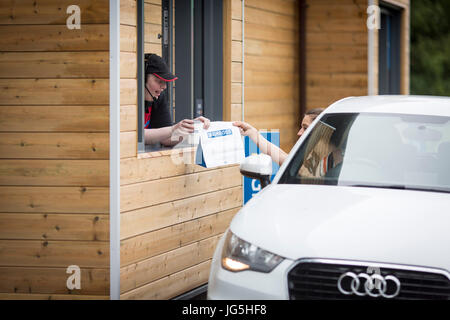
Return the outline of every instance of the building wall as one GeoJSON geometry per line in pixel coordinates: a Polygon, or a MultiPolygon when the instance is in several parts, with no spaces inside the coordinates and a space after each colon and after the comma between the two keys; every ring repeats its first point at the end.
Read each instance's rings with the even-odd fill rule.
{"type": "Polygon", "coordinates": [[[244,28],[245,54],[244,64],[245,72],[244,78],[245,86],[244,98],[245,102],[245,121],[250,123],[258,129],[280,129],[280,145],[283,150],[289,151],[297,139],[296,134],[300,126],[299,101],[299,13],[297,0],[245,0],[245,7],[244,16],[245,24],[244,28]]]}
{"type": "MultiPolygon", "coordinates": [[[[162,43],[160,38],[158,38],[158,34],[162,34],[161,25],[162,18],[161,15],[161,0],[145,0],[144,7],[144,21],[145,25],[144,36],[145,37],[144,42],[145,42],[144,49],[145,53],[155,53],[162,57],[162,50],[161,43],[162,43]]],[[[173,5],[175,5],[176,0],[175,0],[173,5]]]]}
{"type": "MultiPolygon", "coordinates": [[[[189,163],[192,159],[193,149],[183,149],[179,153],[171,150],[141,154],[137,154],[135,140],[137,127],[136,104],[136,67],[134,63],[126,73],[121,69],[122,100],[121,131],[121,184],[121,299],[168,299],[207,283],[211,258],[217,242],[242,204],[242,179],[237,166],[228,166],[215,169],[208,169],[189,163]]],[[[145,7],[146,22],[145,30],[146,46],[152,52],[160,53],[160,43],[156,36],[160,29],[161,0],[146,0],[145,7]]],[[[136,19],[129,8],[135,5],[135,0],[122,0],[121,17],[122,58],[124,52],[136,53],[136,19]],[[125,11],[129,12],[127,20],[123,20],[125,11]]]]}
{"type": "Polygon", "coordinates": [[[68,30],[66,8],[74,1],[62,0],[37,0],[33,1],[1,1],[0,6],[0,299],[100,299],[109,297],[109,78],[109,0],[76,0],[81,10],[81,29],[68,30]],[[81,267],[81,289],[70,290],[65,286],[69,275],[65,271],[70,264],[81,267]]]}
{"type": "MultiPolygon", "coordinates": [[[[109,299],[109,0],[77,0],[81,10],[81,29],[69,30],[66,26],[68,0],[37,0],[33,2],[0,1],[0,299],[109,299]],[[81,290],[69,290],[66,286],[68,265],[78,265],[81,269],[81,290]]],[[[180,155],[169,150],[137,155],[136,0],[121,0],[121,53],[120,58],[121,82],[121,299],[169,299],[207,282],[211,257],[217,241],[242,203],[242,179],[236,166],[207,169],[178,161],[180,156],[192,159],[193,151],[185,148],[180,155]]],[[[245,33],[242,37],[242,0],[225,0],[224,27],[224,120],[242,119],[242,102],[245,97],[245,120],[260,129],[280,129],[282,149],[289,150],[295,141],[299,123],[298,68],[298,0],[245,0],[245,33]],[[245,81],[244,98],[241,90],[245,81]],[[246,73],[242,79],[243,64],[246,73]]],[[[344,96],[367,94],[367,58],[366,1],[308,0],[307,28],[307,108],[322,107],[344,96]]],[[[407,90],[409,75],[408,44],[409,0],[388,0],[404,7],[403,90],[407,90]]],[[[147,34],[155,38],[160,19],[160,0],[146,0],[147,34]]],[[[157,37],[146,44],[146,50],[160,54],[160,43],[157,37]]]]}
{"type": "MultiPolygon", "coordinates": [[[[367,8],[369,4],[369,0],[306,0],[307,7],[306,64],[307,73],[306,75],[307,109],[326,107],[335,101],[348,96],[359,96],[368,94],[368,49],[367,8]]],[[[401,65],[401,94],[409,94],[409,0],[387,0],[383,2],[393,4],[402,8],[401,65]]],[[[374,29],[374,60],[372,61],[374,70],[374,93],[378,95],[378,31],[374,29]]],[[[381,2],[374,0],[372,4],[377,5],[381,2]]]]}
{"type": "Polygon", "coordinates": [[[224,2],[225,4],[225,11],[231,13],[231,17],[224,19],[224,88],[224,120],[229,121],[233,121],[242,120],[243,110],[243,77],[242,73],[243,61],[243,56],[242,17],[242,0],[229,0],[224,2]]]}
{"type": "Polygon", "coordinates": [[[368,78],[367,57],[368,33],[366,24],[368,0],[343,0],[339,1],[321,0],[307,0],[306,58],[307,72],[306,76],[307,82],[307,109],[326,107],[335,101],[348,96],[366,95],[368,78]]]}

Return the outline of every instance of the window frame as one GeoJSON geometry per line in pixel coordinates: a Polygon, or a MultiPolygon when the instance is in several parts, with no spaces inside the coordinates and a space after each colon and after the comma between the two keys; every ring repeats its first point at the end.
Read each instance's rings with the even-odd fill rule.
{"type": "Polygon", "coordinates": [[[402,85],[401,64],[402,60],[401,53],[401,48],[402,22],[401,24],[402,9],[393,5],[381,1],[380,6],[381,12],[380,17],[381,21],[380,22],[381,27],[379,31],[378,48],[379,59],[378,82],[379,94],[400,94],[402,85]],[[383,28],[388,26],[388,31],[383,28]]]}
{"type": "MultiPolygon", "coordinates": [[[[174,93],[173,84],[169,83],[166,96],[168,100],[172,121],[176,123],[184,119],[192,119],[202,115],[213,121],[221,121],[223,117],[223,3],[219,0],[185,0],[177,1],[176,7],[173,6],[173,0],[162,0],[161,7],[161,34],[162,58],[166,61],[172,73],[174,57],[176,64],[175,73],[179,79],[175,85],[175,107],[173,98],[174,93]],[[174,35],[176,40],[175,56],[173,53],[174,35]],[[175,21],[175,33],[173,26],[175,21]]],[[[137,0],[137,22],[138,96],[138,153],[154,151],[155,145],[145,145],[144,134],[145,79],[144,60],[145,55],[144,48],[144,0],[137,0]]]]}

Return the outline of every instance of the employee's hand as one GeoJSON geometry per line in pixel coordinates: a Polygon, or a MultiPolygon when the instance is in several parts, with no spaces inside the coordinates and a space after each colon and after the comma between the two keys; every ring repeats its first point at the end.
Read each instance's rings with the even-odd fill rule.
{"type": "Polygon", "coordinates": [[[172,132],[176,131],[176,130],[185,132],[188,134],[194,132],[194,120],[184,119],[172,126],[172,132]]]}
{"type": "Polygon", "coordinates": [[[206,131],[208,129],[210,125],[210,121],[209,119],[202,116],[195,118],[194,120],[203,122],[203,127],[206,131]]]}
{"type": "Polygon", "coordinates": [[[241,134],[241,135],[248,136],[255,142],[258,136],[258,132],[256,128],[245,122],[241,121],[236,121],[232,123],[234,124],[232,125],[239,127],[241,134]]]}
{"type": "Polygon", "coordinates": [[[171,127],[172,134],[171,135],[171,140],[181,142],[185,136],[189,135],[189,134],[194,132],[194,120],[184,119],[171,127]]]}

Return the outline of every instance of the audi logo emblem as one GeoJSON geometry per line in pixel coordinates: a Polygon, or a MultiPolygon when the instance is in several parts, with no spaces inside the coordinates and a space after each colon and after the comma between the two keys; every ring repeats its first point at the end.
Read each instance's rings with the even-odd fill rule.
{"type": "Polygon", "coordinates": [[[381,296],[385,298],[394,298],[399,294],[401,286],[400,281],[395,276],[389,275],[384,277],[379,274],[374,274],[370,275],[363,273],[356,274],[352,272],[346,272],[339,277],[337,284],[338,290],[345,295],[350,295],[354,294],[361,297],[367,295],[375,298],[381,296]],[[391,281],[395,289],[388,293],[388,282],[391,281]],[[363,287],[360,291],[360,286],[363,281],[363,287]]]}

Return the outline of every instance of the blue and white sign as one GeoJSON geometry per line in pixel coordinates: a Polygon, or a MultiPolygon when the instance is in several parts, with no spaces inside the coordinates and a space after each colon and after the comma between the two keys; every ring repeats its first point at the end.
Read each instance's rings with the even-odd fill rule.
{"type": "Polygon", "coordinates": [[[221,129],[223,130],[218,130],[210,132],[207,132],[208,139],[209,138],[214,138],[221,137],[233,134],[231,129],[221,129]]]}
{"type": "MultiPolygon", "coordinates": [[[[243,199],[245,205],[253,196],[261,190],[261,186],[259,180],[255,179],[251,179],[244,176],[244,183],[243,185],[244,195],[243,199]]],[[[246,136],[244,140],[245,150],[245,157],[249,156],[253,154],[259,154],[260,152],[259,148],[256,145],[250,138],[246,136]]],[[[278,130],[272,130],[274,131],[260,132],[260,134],[270,142],[279,147],[280,143],[280,136],[278,130]]],[[[272,171],[271,182],[276,174],[279,168],[278,164],[272,161],[272,171]]]]}

